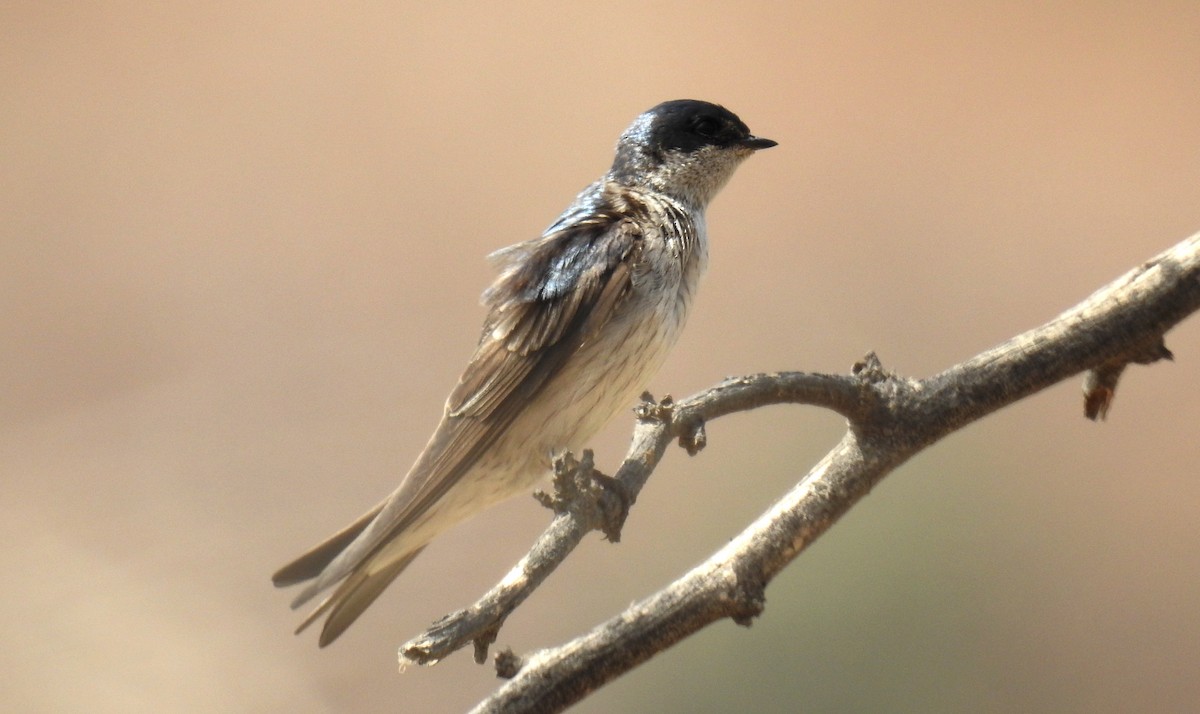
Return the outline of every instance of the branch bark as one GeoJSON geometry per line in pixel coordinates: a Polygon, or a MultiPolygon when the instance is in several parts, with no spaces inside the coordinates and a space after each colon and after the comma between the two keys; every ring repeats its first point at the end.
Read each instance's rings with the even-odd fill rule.
{"type": "Polygon", "coordinates": [[[1088,417],[1104,416],[1125,365],[1171,358],[1162,335],[1200,306],[1200,237],[1199,233],[1131,271],[1051,321],[934,376],[919,380],[889,374],[871,354],[848,375],[774,373],[731,379],[679,403],[642,404],[629,453],[612,480],[594,472],[587,453],[580,463],[566,458],[556,466],[556,496],[543,498],[557,515],[527,556],[494,588],[472,607],[448,616],[401,648],[401,662],[431,663],[472,641],[480,662],[505,619],[570,552],[589,530],[601,530],[616,541],[625,513],[674,438],[692,453],[704,445],[704,423],[725,414],[777,403],[808,404],[832,409],[848,418],[848,430],[842,439],[797,485],[725,547],[673,583],[573,641],[520,658],[507,652],[497,659],[510,680],[474,712],[559,711],[610,680],[711,623],[727,617],[746,625],[763,610],[766,584],[900,463],[959,428],[1073,375],[1086,371],[1085,408],[1088,417]]]}

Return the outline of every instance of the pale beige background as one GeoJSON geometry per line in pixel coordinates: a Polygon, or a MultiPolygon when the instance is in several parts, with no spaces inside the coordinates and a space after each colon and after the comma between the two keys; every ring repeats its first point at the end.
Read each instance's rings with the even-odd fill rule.
{"type": "MultiPolygon", "coordinates": [[[[0,13],[0,564],[4,572],[0,707],[7,711],[322,712],[462,711],[497,684],[463,652],[434,668],[395,673],[395,647],[437,616],[469,601],[506,570],[548,518],[529,498],[517,499],[440,539],[341,642],[325,651],[289,633],[298,619],[268,573],[390,491],[421,446],[477,334],[489,250],[536,235],[609,162],[614,138],[636,113],[666,98],[693,97],[723,102],[780,146],[749,161],[711,210],[712,268],[686,335],[652,388],[684,396],[728,374],[771,369],[844,370],[870,348],[901,373],[925,376],[1051,317],[1142,260],[1200,228],[1200,3],[1169,3],[808,3],[545,3],[516,6],[414,3],[8,3],[0,13]]],[[[805,711],[1042,712],[1192,711],[1200,697],[1200,443],[1200,323],[1193,319],[1168,337],[1178,362],[1128,373],[1108,424],[1085,422],[1075,379],[964,431],[901,468],[768,590],[768,609],[749,631],[724,622],[653,661],[577,708],[589,712],[805,711]]],[[[593,538],[502,631],[499,644],[524,652],[576,634],[690,567],[770,503],[838,438],[838,419],[809,409],[777,408],[712,424],[709,450],[695,460],[673,451],[639,502],[618,547],[593,538]]],[[[602,465],[614,464],[631,425],[625,417],[596,442],[602,465]]]]}

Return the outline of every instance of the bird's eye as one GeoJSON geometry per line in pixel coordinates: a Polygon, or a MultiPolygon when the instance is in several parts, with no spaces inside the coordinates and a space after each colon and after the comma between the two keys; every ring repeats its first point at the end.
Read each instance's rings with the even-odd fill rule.
{"type": "Polygon", "coordinates": [[[709,117],[702,117],[696,120],[693,128],[696,134],[709,139],[716,138],[719,132],[720,127],[718,122],[714,119],[709,117]]]}

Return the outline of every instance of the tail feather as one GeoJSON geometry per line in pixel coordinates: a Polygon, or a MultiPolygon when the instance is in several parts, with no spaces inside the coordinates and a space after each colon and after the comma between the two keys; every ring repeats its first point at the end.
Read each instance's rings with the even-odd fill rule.
{"type": "Polygon", "coordinates": [[[318,576],[332,560],[338,556],[371,522],[382,509],[385,502],[381,502],[355,521],[280,569],[272,577],[272,581],[276,587],[284,587],[312,579],[318,576]]]}
{"type": "Polygon", "coordinates": [[[328,611],[328,615],[319,638],[319,646],[324,647],[331,643],[345,631],[378,597],[383,591],[423,550],[425,546],[421,546],[380,570],[371,572],[369,562],[343,580],[336,590],[308,615],[296,630],[297,635],[328,611]]]}
{"type": "MultiPolygon", "coordinates": [[[[398,559],[377,570],[372,571],[370,559],[358,564],[330,595],[308,614],[294,632],[298,634],[324,615],[328,614],[319,639],[319,646],[324,647],[339,637],[412,561],[425,547],[421,545],[398,559]]],[[[316,578],[348,547],[352,544],[375,519],[386,503],[386,499],[343,529],[281,568],[271,578],[277,588],[292,585],[316,578]]],[[[292,603],[293,608],[299,607],[314,594],[305,592],[292,603]]]]}

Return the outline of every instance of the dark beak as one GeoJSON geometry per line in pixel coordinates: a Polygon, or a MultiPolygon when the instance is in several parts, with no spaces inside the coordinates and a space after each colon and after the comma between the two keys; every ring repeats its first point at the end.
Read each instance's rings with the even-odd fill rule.
{"type": "Polygon", "coordinates": [[[779,143],[770,139],[760,137],[750,136],[738,142],[741,146],[755,150],[765,149],[776,146],[779,143]]]}

